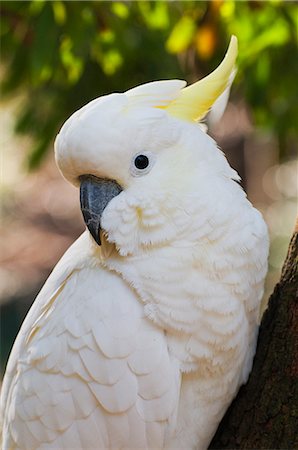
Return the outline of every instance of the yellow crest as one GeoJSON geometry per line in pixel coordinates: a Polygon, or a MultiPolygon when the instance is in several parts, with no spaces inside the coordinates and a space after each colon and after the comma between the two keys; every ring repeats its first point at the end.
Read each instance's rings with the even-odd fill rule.
{"type": "Polygon", "coordinates": [[[189,86],[182,88],[177,98],[171,102],[166,106],[162,107],[171,115],[178,118],[191,121],[202,119],[208,112],[212,105],[216,100],[225,90],[229,85],[230,81],[233,76],[238,50],[237,40],[236,36],[232,36],[226,55],[221,63],[211,74],[189,86]]]}

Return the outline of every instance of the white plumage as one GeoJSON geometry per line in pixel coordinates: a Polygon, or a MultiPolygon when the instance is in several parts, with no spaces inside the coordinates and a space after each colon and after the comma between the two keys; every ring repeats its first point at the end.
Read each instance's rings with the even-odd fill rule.
{"type": "MultiPolygon", "coordinates": [[[[77,112],[66,122],[56,140],[56,158],[63,175],[72,183],[79,186],[83,175],[91,174],[95,180],[115,179],[123,190],[109,201],[101,216],[100,247],[87,230],[63,256],[41,291],[23,324],[10,357],[3,385],[1,401],[3,429],[3,449],[202,449],[206,449],[227,407],[250,372],[257,335],[259,308],[267,266],[268,240],[266,227],[260,214],[252,206],[235,180],[239,179],[211,138],[187,114],[183,116],[183,102],[179,103],[186,82],[170,80],[140,86],[123,94],[113,94],[93,101],[77,112]],[[135,167],[136,155],[146,155],[149,167],[139,169],[135,167]]],[[[208,108],[226,87],[229,73],[225,81],[208,108]]],[[[232,59],[230,73],[235,65],[232,59]]]]}

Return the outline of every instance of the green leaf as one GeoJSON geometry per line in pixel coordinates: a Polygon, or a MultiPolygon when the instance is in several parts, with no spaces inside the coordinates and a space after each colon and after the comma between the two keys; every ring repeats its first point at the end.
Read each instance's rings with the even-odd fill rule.
{"type": "Polygon", "coordinates": [[[112,12],[117,16],[122,19],[126,19],[129,15],[129,9],[127,5],[125,3],[121,2],[113,2],[112,5],[112,12]]]}
{"type": "Polygon", "coordinates": [[[66,21],[66,10],[65,6],[62,1],[54,0],[56,1],[52,1],[51,3],[53,10],[55,21],[58,25],[63,25],[66,21]]]}
{"type": "Polygon", "coordinates": [[[77,82],[81,75],[84,67],[82,59],[76,56],[73,52],[73,43],[69,37],[65,36],[62,41],[60,47],[60,55],[62,63],[66,69],[67,73],[68,80],[70,84],[74,84],[77,82]]]}
{"type": "Polygon", "coordinates": [[[288,41],[289,37],[289,31],[287,25],[284,20],[281,18],[275,21],[270,28],[267,28],[262,32],[255,36],[254,40],[247,45],[242,51],[241,57],[243,60],[248,59],[252,57],[257,57],[267,48],[271,46],[282,46],[288,41]]]}
{"type": "Polygon", "coordinates": [[[153,2],[143,1],[139,1],[138,4],[141,13],[145,22],[150,29],[167,29],[169,25],[168,5],[166,1],[159,1],[153,2]]]}
{"type": "Polygon", "coordinates": [[[166,43],[166,49],[171,53],[179,53],[187,49],[191,43],[193,39],[196,28],[194,20],[188,16],[183,16],[174,27],[166,43]]]}
{"type": "Polygon", "coordinates": [[[115,48],[109,50],[102,55],[102,67],[104,72],[108,75],[112,75],[120,68],[123,63],[123,59],[122,56],[119,51],[115,48]]]}
{"type": "Polygon", "coordinates": [[[40,14],[35,27],[30,24],[30,31],[32,35],[32,42],[30,54],[30,71],[31,81],[34,86],[36,86],[48,80],[51,75],[51,67],[54,62],[56,52],[58,37],[58,30],[54,25],[54,19],[52,10],[50,3],[45,5],[40,14]]]}
{"type": "Polygon", "coordinates": [[[40,14],[46,3],[45,0],[34,0],[30,2],[28,3],[30,3],[28,13],[33,16],[37,16],[40,14]]]}

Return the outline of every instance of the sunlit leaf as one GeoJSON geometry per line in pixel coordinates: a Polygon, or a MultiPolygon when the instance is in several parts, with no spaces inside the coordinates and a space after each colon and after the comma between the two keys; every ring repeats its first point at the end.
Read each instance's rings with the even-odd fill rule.
{"type": "Polygon", "coordinates": [[[233,17],[235,12],[235,2],[234,0],[231,0],[222,2],[220,8],[220,12],[221,16],[225,19],[228,19],[233,17]]]}
{"type": "Polygon", "coordinates": [[[165,1],[147,2],[149,1],[141,1],[137,3],[139,3],[139,7],[144,19],[148,26],[152,29],[165,29],[169,26],[168,7],[167,2],[165,1]]]}
{"type": "Polygon", "coordinates": [[[129,9],[127,5],[125,3],[121,2],[113,2],[112,5],[112,10],[114,14],[123,19],[126,19],[129,15],[129,9]]]}
{"type": "Polygon", "coordinates": [[[64,37],[61,43],[60,48],[60,54],[61,60],[67,72],[68,79],[71,84],[76,83],[80,77],[83,69],[83,60],[77,56],[73,52],[73,43],[69,37],[64,37]]]}
{"type": "Polygon", "coordinates": [[[118,50],[116,49],[111,49],[104,54],[102,60],[102,67],[104,72],[108,75],[113,75],[121,66],[123,62],[123,60],[122,56],[118,50]]]}
{"type": "Polygon", "coordinates": [[[101,42],[108,44],[113,43],[115,40],[115,33],[110,29],[104,29],[100,34],[100,38],[101,42]]]}
{"type": "Polygon", "coordinates": [[[40,80],[41,82],[45,82],[49,80],[51,77],[53,72],[52,68],[53,70],[52,66],[48,65],[44,65],[41,70],[40,75],[40,80]]]}
{"type": "Polygon", "coordinates": [[[244,59],[260,55],[262,51],[268,47],[273,46],[280,46],[287,42],[289,35],[289,31],[285,22],[283,19],[280,19],[275,21],[273,25],[269,28],[264,29],[264,31],[257,34],[253,40],[247,47],[243,49],[241,57],[244,59]]]}
{"type": "Polygon", "coordinates": [[[29,14],[34,15],[38,15],[42,10],[45,5],[45,0],[32,0],[34,1],[30,1],[29,10],[28,9],[29,14]]]}
{"type": "Polygon", "coordinates": [[[58,25],[62,25],[65,23],[66,19],[66,11],[64,3],[62,1],[58,1],[56,0],[52,2],[51,2],[53,9],[55,20],[55,21],[58,25]]]}
{"type": "Polygon", "coordinates": [[[166,43],[167,50],[171,53],[178,53],[183,51],[187,49],[193,39],[196,27],[194,21],[191,17],[187,16],[183,16],[174,27],[166,43]]]}

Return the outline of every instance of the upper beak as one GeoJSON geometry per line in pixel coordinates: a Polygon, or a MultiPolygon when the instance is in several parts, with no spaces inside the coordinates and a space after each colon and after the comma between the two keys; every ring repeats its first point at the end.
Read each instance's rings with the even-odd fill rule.
{"type": "Polygon", "coordinates": [[[122,191],[121,187],[115,180],[104,179],[98,178],[92,175],[84,175],[80,177],[81,184],[80,185],[80,201],[81,209],[84,219],[86,225],[91,234],[99,246],[101,243],[100,237],[101,223],[101,217],[104,210],[110,201],[122,191]]]}

